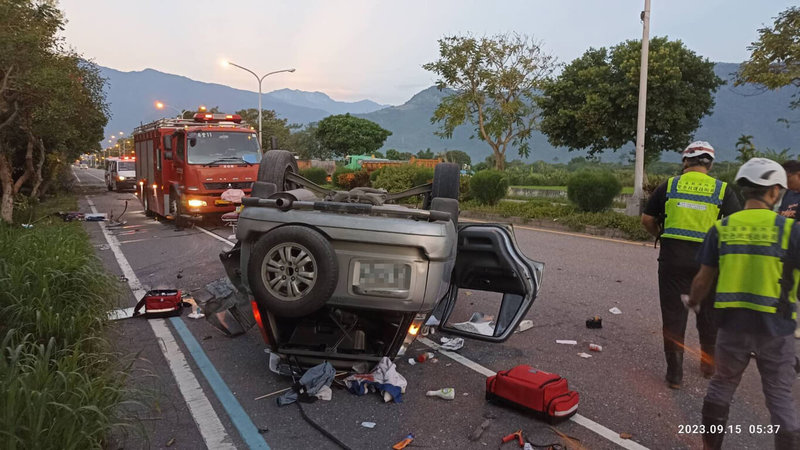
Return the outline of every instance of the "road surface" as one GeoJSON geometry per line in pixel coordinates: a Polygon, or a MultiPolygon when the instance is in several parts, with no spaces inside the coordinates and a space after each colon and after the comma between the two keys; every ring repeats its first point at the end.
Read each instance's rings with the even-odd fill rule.
{"type": "MultiPolygon", "coordinates": [[[[303,405],[309,417],[353,449],[388,448],[412,432],[417,446],[429,448],[497,448],[501,437],[520,429],[533,444],[566,443],[568,448],[699,448],[700,438],[690,427],[701,423],[700,410],[708,381],[700,376],[697,334],[690,318],[683,388],[677,391],[666,388],[657,291],[657,248],[643,244],[517,226],[516,235],[520,247],[532,259],[546,262],[541,293],[527,316],[534,328],[512,336],[504,345],[468,340],[456,360],[440,354],[437,361],[411,366],[406,359],[430,349],[423,341],[416,341],[406,357],[396,359],[398,370],[410,383],[401,404],[383,403],[378,396],[357,397],[335,389],[332,400],[303,405]],[[485,374],[525,363],[564,376],[581,397],[578,417],[553,427],[484,400],[485,374]],[[456,397],[452,402],[425,396],[426,390],[455,387],[456,397]],[[488,417],[494,420],[476,443],[466,438],[488,417]],[[603,329],[587,330],[584,320],[595,315],[603,317],[603,329]],[[588,352],[588,343],[601,344],[603,352],[588,352]],[[557,339],[577,340],[577,346],[556,344],[557,339]],[[375,428],[362,427],[361,422],[375,422],[375,428]],[[616,315],[608,312],[614,306],[623,313],[616,315]],[[579,352],[591,353],[592,358],[580,358],[579,352]],[[632,439],[619,439],[621,433],[630,434],[632,439]]],[[[110,329],[121,353],[139,353],[130,385],[139,389],[146,407],[131,408],[148,440],[136,431],[118,438],[124,448],[173,448],[232,447],[275,448],[336,448],[334,444],[303,420],[296,405],[277,407],[273,396],[259,401],[254,398],[289,387],[292,381],[269,372],[263,342],[257,329],[234,339],[224,337],[205,321],[183,317],[165,321],[159,338],[143,318],[115,321],[110,329]],[[170,370],[183,357],[186,372],[170,370]],[[220,377],[209,375],[209,365],[220,377]]],[[[227,239],[231,230],[215,223],[178,231],[168,220],[146,218],[134,194],[102,191],[102,170],[73,169],[82,185],[95,187],[80,201],[83,212],[101,211],[127,222],[126,226],[105,228],[96,222],[84,224],[106,268],[117,275],[133,274],[140,284],[133,289],[178,288],[192,292],[225,275],[217,255],[231,246],[227,239]]],[[[752,427],[770,424],[755,364],[750,364],[731,409],[729,425],[741,425],[741,432],[727,435],[726,448],[771,449],[773,436],[749,432],[752,427]]],[[[118,306],[131,307],[136,300],[127,283],[120,283],[127,293],[118,306]]]]}

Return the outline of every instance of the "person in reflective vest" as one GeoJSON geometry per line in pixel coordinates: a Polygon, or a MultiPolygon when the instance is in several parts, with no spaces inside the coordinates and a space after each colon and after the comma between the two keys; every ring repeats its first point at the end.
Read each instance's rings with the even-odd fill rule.
{"type": "Polygon", "coordinates": [[[687,306],[693,308],[700,304],[712,289],[716,277],[716,292],[713,305],[718,313],[719,328],[716,343],[716,370],[710,381],[702,409],[703,437],[704,449],[721,449],[731,400],[751,357],[755,355],[771,420],[765,431],[774,435],[775,449],[800,449],[800,425],[792,395],[792,387],[796,377],[793,331],[796,325],[796,309],[800,262],[800,227],[793,219],[784,217],[772,211],[779,203],[787,184],[786,174],[781,165],[769,159],[753,158],[739,168],[736,179],[745,198],[745,209],[716,222],[706,235],[698,257],[701,267],[692,284],[687,306]]]}
{"type": "MultiPolygon", "coordinates": [[[[667,385],[674,389],[680,388],[683,377],[684,338],[689,314],[680,300],[681,294],[688,294],[691,281],[699,269],[696,256],[707,231],[720,216],[726,216],[740,210],[740,203],[727,184],[708,175],[715,156],[714,148],[707,142],[698,141],[690,144],[683,152],[683,173],[658,186],[651,195],[641,218],[644,228],[661,242],[658,260],[659,292],[662,322],[663,346],[667,365],[666,378],[667,385]]],[[[714,344],[716,335],[716,328],[712,317],[713,309],[710,305],[701,309],[696,319],[700,343],[700,352],[691,351],[701,355],[701,369],[704,376],[710,377],[713,372],[714,344]]]]}

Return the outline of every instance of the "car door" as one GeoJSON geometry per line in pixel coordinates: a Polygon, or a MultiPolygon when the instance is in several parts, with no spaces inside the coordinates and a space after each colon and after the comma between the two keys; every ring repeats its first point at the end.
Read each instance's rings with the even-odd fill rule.
{"type": "Polygon", "coordinates": [[[433,313],[440,321],[440,329],[453,334],[493,342],[503,342],[510,337],[535,301],[540,288],[544,264],[530,259],[524,255],[517,244],[512,225],[471,223],[458,225],[457,255],[449,290],[433,313]]]}

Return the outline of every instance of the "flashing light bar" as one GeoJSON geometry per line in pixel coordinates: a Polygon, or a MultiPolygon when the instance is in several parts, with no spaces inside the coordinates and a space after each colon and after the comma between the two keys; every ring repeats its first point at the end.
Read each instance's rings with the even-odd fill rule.
{"type": "Polygon", "coordinates": [[[242,119],[240,115],[236,114],[225,114],[203,113],[198,113],[193,116],[193,120],[200,122],[220,122],[225,121],[237,123],[241,123],[242,119]]]}

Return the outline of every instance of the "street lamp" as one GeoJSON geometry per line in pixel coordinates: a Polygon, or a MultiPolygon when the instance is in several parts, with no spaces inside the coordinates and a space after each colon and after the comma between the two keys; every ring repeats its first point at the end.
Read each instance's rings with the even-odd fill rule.
{"type": "Polygon", "coordinates": [[[172,106],[167,104],[160,101],[155,101],[154,104],[155,108],[159,110],[163,110],[168,107],[169,108],[175,111],[179,114],[179,118],[183,118],[183,116],[185,112],[185,110],[180,110],[172,106]]]}
{"type": "Polygon", "coordinates": [[[259,129],[258,133],[259,139],[259,143],[262,147],[263,152],[262,127],[262,81],[268,76],[283,72],[295,72],[295,68],[279,70],[267,73],[260,78],[256,73],[249,69],[229,61],[223,61],[223,66],[231,65],[246,71],[253,75],[258,81],[259,88],[258,103],[258,121],[259,129]]]}

